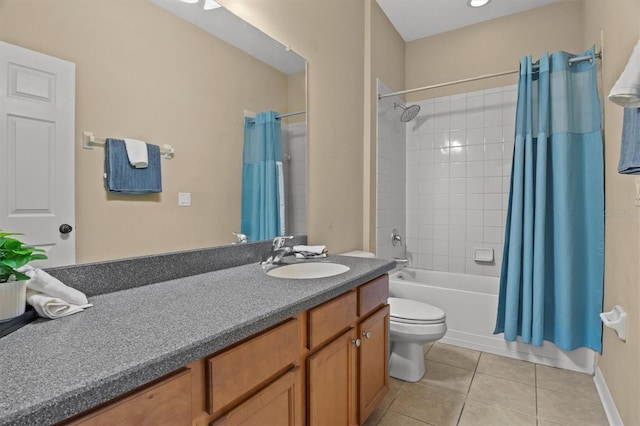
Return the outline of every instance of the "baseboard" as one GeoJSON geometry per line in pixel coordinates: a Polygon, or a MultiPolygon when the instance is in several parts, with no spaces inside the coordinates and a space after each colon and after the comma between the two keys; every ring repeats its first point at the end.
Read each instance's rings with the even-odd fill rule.
{"type": "Polygon", "coordinates": [[[610,426],[623,426],[623,423],[611,394],[610,393],[607,385],[599,366],[595,366],[595,370],[594,381],[608,420],[610,426]]]}
{"type": "Polygon", "coordinates": [[[506,342],[501,338],[493,336],[485,336],[452,330],[448,330],[441,342],[489,353],[555,367],[594,375],[595,357],[593,351],[587,350],[567,352],[561,350],[554,345],[545,343],[544,347],[537,347],[519,342],[506,342]]]}

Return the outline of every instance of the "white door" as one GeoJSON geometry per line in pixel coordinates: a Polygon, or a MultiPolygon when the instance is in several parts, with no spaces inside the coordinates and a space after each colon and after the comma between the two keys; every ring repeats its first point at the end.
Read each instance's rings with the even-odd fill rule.
{"type": "Polygon", "coordinates": [[[75,64],[0,41],[0,227],[3,231],[24,233],[21,240],[46,250],[50,260],[37,263],[41,267],[75,264],[75,231],[60,225],[74,226],[75,215],[74,194],[74,130],[75,108],[75,64]]]}

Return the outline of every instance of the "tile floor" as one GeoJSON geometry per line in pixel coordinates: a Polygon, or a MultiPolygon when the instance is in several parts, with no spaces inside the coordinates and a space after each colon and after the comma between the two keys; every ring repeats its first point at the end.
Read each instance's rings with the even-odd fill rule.
{"type": "Polygon", "coordinates": [[[524,425],[539,426],[608,425],[592,377],[586,374],[564,370],[440,343],[425,347],[426,374],[418,383],[409,383],[391,378],[389,393],[364,425],[394,426],[447,425],[472,426],[509,426],[524,425]]]}

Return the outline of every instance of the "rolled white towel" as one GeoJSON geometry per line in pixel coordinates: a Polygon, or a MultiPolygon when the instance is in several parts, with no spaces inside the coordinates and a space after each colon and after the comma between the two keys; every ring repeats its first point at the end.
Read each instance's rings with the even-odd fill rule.
{"type": "Polygon", "coordinates": [[[39,315],[46,318],[54,319],[70,315],[82,311],[86,308],[91,307],[85,294],[64,284],[53,276],[40,269],[27,265],[18,270],[31,278],[26,283],[27,291],[27,303],[33,306],[39,315]]]}
{"type": "Polygon", "coordinates": [[[305,252],[299,252],[294,254],[297,259],[309,259],[324,258],[328,257],[326,253],[318,254],[305,254],[305,252]]]}
{"type": "Polygon", "coordinates": [[[27,288],[26,295],[27,303],[33,306],[37,313],[42,317],[53,319],[59,318],[83,311],[86,308],[93,306],[92,304],[75,305],[58,298],[48,296],[37,291],[27,288]]]}
{"type": "Polygon", "coordinates": [[[640,107],[640,41],[638,41],[633,51],[625,68],[610,92],[608,99],[617,104],[626,108],[636,108],[640,107]]]}
{"type": "Polygon", "coordinates": [[[61,299],[69,304],[78,305],[84,305],[88,304],[88,300],[85,294],[71,287],[67,286],[57,279],[41,269],[32,267],[28,265],[18,270],[31,278],[27,283],[27,288],[51,297],[61,299]]]}
{"type": "Polygon", "coordinates": [[[133,167],[138,168],[148,168],[148,157],[147,144],[143,141],[138,140],[134,139],[124,139],[127,154],[129,162],[133,167]]]}
{"type": "Polygon", "coordinates": [[[297,245],[293,247],[294,252],[297,253],[314,254],[319,255],[325,253],[326,253],[327,250],[325,245],[317,245],[313,246],[305,245],[297,245]]]}

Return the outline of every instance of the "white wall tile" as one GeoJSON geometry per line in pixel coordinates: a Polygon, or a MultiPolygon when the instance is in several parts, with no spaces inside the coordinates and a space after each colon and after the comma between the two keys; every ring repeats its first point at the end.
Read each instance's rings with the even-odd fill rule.
{"type": "Polygon", "coordinates": [[[407,141],[404,152],[398,153],[395,133],[398,123],[396,110],[386,130],[378,133],[386,138],[386,146],[380,149],[380,154],[389,161],[380,168],[381,175],[387,176],[389,182],[380,184],[379,202],[387,210],[380,213],[380,220],[389,226],[404,217],[407,234],[406,256],[411,259],[413,265],[423,268],[474,274],[498,275],[500,271],[502,247],[512,159],[515,107],[517,96],[516,85],[420,101],[421,109],[418,119],[406,124],[407,141]],[[495,248],[496,264],[480,264],[472,260],[474,246],[495,248]],[[405,214],[394,205],[404,199],[383,193],[404,185],[404,194],[405,214]],[[400,174],[398,165],[402,160],[405,164],[400,174]]]}

